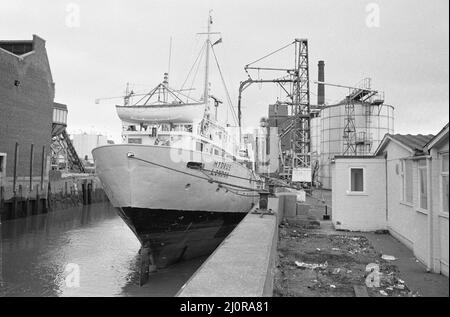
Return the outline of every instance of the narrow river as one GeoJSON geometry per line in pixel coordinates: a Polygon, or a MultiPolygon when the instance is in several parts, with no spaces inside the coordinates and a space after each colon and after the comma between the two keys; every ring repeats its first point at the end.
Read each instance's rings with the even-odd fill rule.
{"type": "Polygon", "coordinates": [[[117,215],[115,209],[107,203],[103,203],[63,210],[37,216],[9,221],[0,224],[0,296],[174,296],[183,285],[203,262],[205,258],[180,263],[152,274],[147,285],[139,287],[139,258],[138,253],[140,245],[133,233],[117,215]]]}

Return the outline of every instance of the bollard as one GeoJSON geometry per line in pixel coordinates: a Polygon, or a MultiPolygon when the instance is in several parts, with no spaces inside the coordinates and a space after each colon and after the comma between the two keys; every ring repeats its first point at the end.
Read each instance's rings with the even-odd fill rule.
{"type": "Polygon", "coordinates": [[[82,204],[85,205],[87,204],[87,195],[86,182],[83,182],[82,185],[82,204]]]}
{"type": "Polygon", "coordinates": [[[92,202],[92,183],[89,183],[87,187],[87,204],[89,204],[89,206],[92,202]]]}
{"type": "Polygon", "coordinates": [[[5,212],[4,194],[4,187],[2,186],[0,186],[0,225],[4,216],[3,215],[5,212]]]}
{"type": "Polygon", "coordinates": [[[269,192],[260,192],[259,195],[260,195],[259,200],[259,209],[265,211],[266,209],[267,211],[268,203],[269,192]]]}
{"type": "Polygon", "coordinates": [[[328,215],[328,207],[329,206],[325,205],[325,215],[323,215],[323,220],[330,220],[330,215],[328,215]]]}

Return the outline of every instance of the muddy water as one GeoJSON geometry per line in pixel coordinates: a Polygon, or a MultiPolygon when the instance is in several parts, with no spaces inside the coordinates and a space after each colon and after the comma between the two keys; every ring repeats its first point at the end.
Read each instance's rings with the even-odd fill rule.
{"type": "Polygon", "coordinates": [[[178,264],[152,274],[148,284],[143,287],[139,287],[138,253],[140,245],[134,235],[117,215],[115,209],[108,204],[104,203],[59,211],[37,216],[0,223],[0,296],[174,296],[180,288],[203,262],[205,258],[178,264]]]}

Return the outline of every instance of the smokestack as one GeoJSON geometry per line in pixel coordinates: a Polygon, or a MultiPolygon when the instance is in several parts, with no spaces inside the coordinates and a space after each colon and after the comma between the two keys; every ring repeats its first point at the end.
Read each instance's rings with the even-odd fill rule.
{"type": "MultiPolygon", "coordinates": [[[[317,101],[318,105],[324,105],[325,103],[325,86],[322,84],[318,84],[318,94],[317,92],[318,99],[317,101]]],[[[318,64],[318,80],[319,82],[323,82],[325,81],[325,77],[324,68],[325,64],[324,61],[319,61],[318,64]]]]}

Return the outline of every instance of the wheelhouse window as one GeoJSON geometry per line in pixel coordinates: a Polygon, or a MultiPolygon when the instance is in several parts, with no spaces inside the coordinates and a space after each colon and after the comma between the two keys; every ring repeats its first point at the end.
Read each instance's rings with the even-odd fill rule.
{"type": "Polygon", "coordinates": [[[142,144],[142,139],[140,138],[128,138],[128,143],[131,144],[142,144]]]}
{"type": "Polygon", "coordinates": [[[353,193],[363,193],[364,191],[364,169],[362,168],[351,168],[350,171],[350,191],[353,193]]]}
{"type": "Polygon", "coordinates": [[[441,191],[442,207],[442,211],[446,213],[449,213],[449,154],[448,153],[442,155],[441,176],[441,191]]]}
{"type": "Polygon", "coordinates": [[[427,210],[428,208],[428,204],[427,175],[427,164],[426,160],[421,160],[418,162],[419,190],[419,205],[421,209],[427,210]]]}

